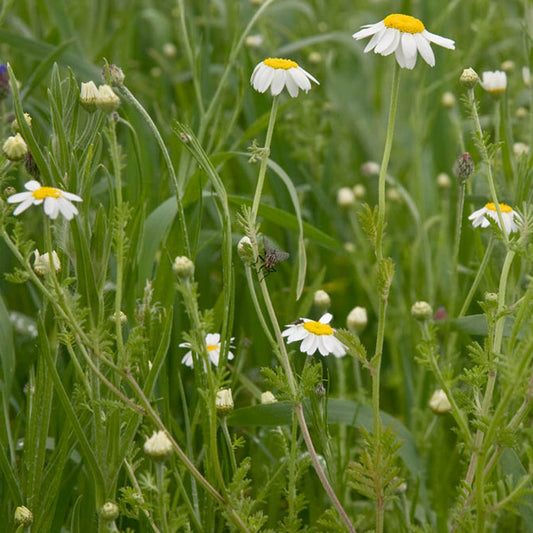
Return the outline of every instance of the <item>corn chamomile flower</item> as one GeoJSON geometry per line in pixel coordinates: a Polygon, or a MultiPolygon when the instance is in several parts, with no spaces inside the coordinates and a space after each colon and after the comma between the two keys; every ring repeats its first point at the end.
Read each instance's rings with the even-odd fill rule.
{"type": "Polygon", "coordinates": [[[480,83],[484,90],[488,93],[494,98],[499,98],[505,93],[507,85],[507,74],[503,71],[487,71],[482,73],[482,79],[480,83]]]}
{"type": "Polygon", "coordinates": [[[268,58],[258,64],[253,71],[250,82],[254,89],[261,93],[265,92],[270,88],[271,94],[275,96],[280,94],[284,87],[286,87],[291,97],[297,97],[300,89],[308,92],[311,88],[311,81],[320,84],[313,76],[303,69],[295,62],[288,59],[272,58],[268,58]]]}
{"type": "Polygon", "coordinates": [[[363,25],[361,30],[352,35],[357,40],[372,36],[363,52],[373,51],[386,57],[394,52],[398,63],[401,68],[413,69],[416,63],[418,51],[428,65],[434,67],[435,59],[430,43],[453,50],[455,45],[453,40],[436,35],[426,30],[424,25],[420,20],[408,15],[398,14],[392,14],[376,24],[363,25]]]}
{"type": "Polygon", "coordinates": [[[81,202],[82,198],[77,195],[52,187],[43,186],[34,179],[25,183],[24,187],[28,192],[15,193],[7,198],[7,203],[17,203],[21,204],[12,212],[16,216],[26,210],[32,205],[41,205],[44,201],[44,211],[52,220],[56,219],[60,212],[67,220],[71,220],[78,212],[77,208],[71,203],[74,201],[81,202]]]}
{"type": "MultiPolygon", "coordinates": [[[[206,349],[209,355],[209,359],[215,366],[219,366],[221,342],[220,341],[220,334],[216,333],[211,333],[206,335],[205,339],[206,349]]],[[[183,357],[181,362],[187,366],[193,368],[194,360],[192,350],[189,350],[183,357]]],[[[191,344],[187,342],[179,344],[179,347],[191,348],[191,344]]],[[[234,356],[232,352],[228,350],[228,360],[232,360],[234,356]]],[[[234,338],[231,338],[230,342],[233,342],[234,338]]]]}
{"type": "Polygon", "coordinates": [[[508,205],[500,203],[500,209],[504,228],[501,228],[495,204],[491,202],[486,204],[484,207],[474,212],[468,217],[472,222],[473,228],[480,226],[484,229],[490,225],[490,219],[496,222],[500,228],[508,235],[519,230],[516,220],[521,221],[521,217],[508,205]]]}
{"type": "Polygon", "coordinates": [[[306,318],[302,318],[295,323],[286,325],[286,329],[282,334],[283,337],[287,337],[287,343],[302,341],[300,347],[300,351],[309,355],[313,354],[318,350],[323,357],[332,354],[337,358],[342,357],[346,354],[346,348],[334,335],[335,330],[329,325],[332,318],[331,313],[325,313],[317,322],[306,318]]]}

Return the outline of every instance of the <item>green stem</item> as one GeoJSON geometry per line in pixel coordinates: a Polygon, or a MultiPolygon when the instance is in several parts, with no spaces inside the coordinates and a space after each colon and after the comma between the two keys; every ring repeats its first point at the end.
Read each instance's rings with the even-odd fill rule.
{"type": "Polygon", "coordinates": [[[222,416],[220,420],[220,423],[226,443],[228,450],[232,467],[232,473],[235,473],[237,469],[237,464],[234,450],[229,431],[227,424],[226,417],[222,416]]]}
{"type": "Polygon", "coordinates": [[[455,308],[457,295],[458,281],[457,276],[459,253],[461,237],[463,214],[465,194],[465,183],[464,181],[459,184],[459,193],[456,217],[456,221],[454,241],[452,256],[451,296],[450,297],[449,312],[451,316],[455,316],[455,308]]]}
{"type": "Polygon", "coordinates": [[[486,165],[487,169],[487,178],[492,200],[495,205],[498,219],[498,223],[506,246],[508,246],[508,236],[505,230],[502,213],[498,199],[492,172],[492,166],[488,150],[483,137],[483,132],[477,110],[477,105],[475,100],[474,89],[470,88],[467,92],[476,134],[478,142],[478,147],[480,151],[482,158],[486,165]]]}
{"type": "Polygon", "coordinates": [[[271,142],[278,108],[278,96],[274,96],[267,130],[265,144],[262,154],[260,167],[252,209],[252,225],[254,225],[256,220],[261,196],[263,188],[270,151],[271,142]]]}
{"type": "Polygon", "coordinates": [[[160,461],[155,464],[156,472],[156,477],[158,497],[158,509],[161,523],[161,527],[162,533],[169,533],[170,531],[168,523],[166,499],[165,478],[165,466],[164,462],[160,461]]]}
{"type": "Polygon", "coordinates": [[[185,254],[190,257],[191,252],[186,224],[184,211],[181,196],[181,189],[167,148],[160,133],[152,119],[146,110],[130,91],[126,86],[121,86],[119,89],[123,97],[133,105],[143,118],[149,127],[157,142],[163,155],[168,170],[176,190],[176,198],[178,209],[178,222],[181,236],[184,240],[184,246],[185,254]]]}

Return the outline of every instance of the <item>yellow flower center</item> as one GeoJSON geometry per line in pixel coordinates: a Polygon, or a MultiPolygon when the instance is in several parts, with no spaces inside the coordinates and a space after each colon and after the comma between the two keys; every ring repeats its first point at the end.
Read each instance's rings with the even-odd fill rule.
{"type": "Polygon", "coordinates": [[[268,58],[263,61],[264,64],[272,68],[277,69],[282,69],[287,70],[298,67],[298,64],[294,61],[288,59],[274,58],[268,58]]]}
{"type": "Polygon", "coordinates": [[[56,198],[60,198],[62,196],[62,192],[56,188],[50,187],[42,187],[32,192],[32,194],[36,200],[43,200],[48,197],[56,198]]]}
{"type": "Polygon", "coordinates": [[[402,32],[414,34],[415,33],[421,33],[425,28],[423,23],[418,19],[414,17],[408,15],[398,14],[391,14],[385,18],[383,22],[387,27],[396,29],[402,32]]]}
{"type": "Polygon", "coordinates": [[[306,330],[315,335],[333,335],[333,329],[329,325],[325,324],[315,321],[308,321],[303,324],[303,326],[306,330]]]}
{"type": "Polygon", "coordinates": [[[216,345],[208,344],[206,347],[208,352],[213,351],[218,349],[218,346],[216,345]]]}
{"type": "MultiPolygon", "coordinates": [[[[500,211],[503,213],[510,213],[512,212],[512,208],[506,204],[500,203],[500,211]]],[[[492,203],[487,203],[485,206],[486,209],[493,211],[497,211],[495,204],[496,203],[490,202],[492,203]]]]}

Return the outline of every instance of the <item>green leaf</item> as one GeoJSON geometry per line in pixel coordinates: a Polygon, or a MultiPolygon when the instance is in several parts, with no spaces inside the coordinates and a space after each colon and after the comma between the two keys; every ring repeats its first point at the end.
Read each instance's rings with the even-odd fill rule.
{"type": "MultiPolygon", "coordinates": [[[[479,314],[477,315],[471,315],[453,320],[452,322],[459,331],[472,335],[479,336],[488,336],[488,325],[484,314],[479,314]]],[[[507,318],[502,336],[507,337],[511,335],[512,331],[513,319],[507,318]]],[[[518,338],[523,338],[523,332],[519,332],[518,338]]]]}
{"type": "Polygon", "coordinates": [[[0,368],[1,372],[0,376],[2,393],[8,397],[14,377],[15,369],[15,355],[13,339],[13,333],[8,311],[1,296],[0,299],[0,368]]]}
{"type": "MultiPolygon", "coordinates": [[[[522,477],[528,473],[514,450],[510,448],[505,448],[501,456],[499,461],[505,475],[507,476],[511,476],[514,482],[518,483],[522,477]]],[[[523,530],[530,533],[533,532],[533,494],[530,493],[533,491],[533,486],[530,482],[529,487],[530,494],[522,497],[523,503],[519,505],[519,512],[524,522],[525,529],[523,530]]]]}

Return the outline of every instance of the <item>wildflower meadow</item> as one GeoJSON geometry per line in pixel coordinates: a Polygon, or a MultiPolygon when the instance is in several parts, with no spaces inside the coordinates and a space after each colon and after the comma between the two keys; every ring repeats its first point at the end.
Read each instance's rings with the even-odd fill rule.
{"type": "Polygon", "coordinates": [[[43,533],[175,533],[533,532],[533,150],[533,0],[453,0],[446,2],[411,0],[129,0],[94,2],[86,0],[3,0],[0,13],[0,531],[43,533]]]}

